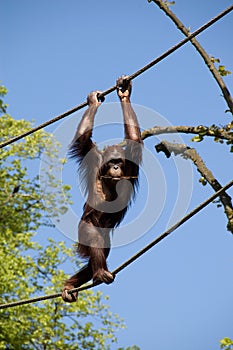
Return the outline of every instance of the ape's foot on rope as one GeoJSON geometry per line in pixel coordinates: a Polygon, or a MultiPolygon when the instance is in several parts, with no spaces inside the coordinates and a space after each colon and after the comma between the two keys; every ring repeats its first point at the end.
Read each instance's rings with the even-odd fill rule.
{"type": "Polygon", "coordinates": [[[97,284],[99,284],[101,282],[108,284],[111,284],[114,280],[115,276],[110,272],[106,270],[103,269],[99,269],[96,274],[94,274],[93,278],[93,282],[97,284]]]}
{"type": "Polygon", "coordinates": [[[76,302],[78,298],[78,292],[69,293],[67,293],[71,290],[75,288],[75,286],[71,285],[67,285],[63,288],[62,293],[62,297],[64,301],[69,303],[76,302]]]}

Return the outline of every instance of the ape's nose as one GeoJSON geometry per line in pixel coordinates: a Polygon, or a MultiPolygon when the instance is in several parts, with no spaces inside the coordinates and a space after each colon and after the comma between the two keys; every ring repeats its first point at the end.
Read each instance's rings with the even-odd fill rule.
{"type": "Polygon", "coordinates": [[[114,170],[118,170],[119,166],[118,165],[114,165],[113,169],[114,167],[114,170]]]}

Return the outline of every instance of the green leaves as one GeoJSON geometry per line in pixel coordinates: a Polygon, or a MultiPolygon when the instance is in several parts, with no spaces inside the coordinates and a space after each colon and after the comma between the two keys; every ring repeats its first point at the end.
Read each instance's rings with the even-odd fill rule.
{"type": "MultiPolygon", "coordinates": [[[[217,68],[220,75],[222,76],[226,76],[232,74],[230,71],[226,70],[225,66],[221,65],[220,64],[217,68]]],[[[211,57],[211,61],[214,63],[220,63],[220,59],[219,58],[211,57]]]]}
{"type": "Polygon", "coordinates": [[[197,127],[198,131],[198,135],[194,136],[191,140],[193,142],[201,142],[204,138],[204,137],[208,132],[209,128],[208,130],[208,127],[201,125],[200,125],[197,127]]]}
{"type": "Polygon", "coordinates": [[[199,133],[196,135],[190,140],[193,142],[199,142],[203,141],[205,136],[212,136],[215,142],[223,144],[224,143],[224,139],[228,139],[225,142],[226,144],[231,146],[230,151],[231,153],[233,149],[232,147],[233,139],[233,134],[231,131],[232,127],[232,123],[227,124],[227,125],[219,127],[214,124],[208,127],[203,125],[197,126],[195,131],[199,133]]]}
{"type": "Polygon", "coordinates": [[[232,340],[229,338],[225,338],[221,340],[220,343],[220,348],[226,350],[232,350],[233,348],[233,340],[232,340]]]}
{"type": "Polygon", "coordinates": [[[194,136],[191,140],[193,142],[201,142],[203,140],[203,136],[199,135],[194,136]]]}
{"type": "MultiPolygon", "coordinates": [[[[56,179],[51,170],[55,164],[49,164],[47,183],[53,191],[49,193],[42,188],[38,175],[29,176],[29,167],[41,156],[42,152],[48,152],[53,154],[55,160],[58,156],[57,149],[58,145],[51,135],[42,130],[1,150],[0,169],[0,273],[1,277],[0,288],[0,303],[6,303],[11,301],[31,298],[35,296],[60,292],[66,279],[63,267],[68,257],[70,265],[73,255],[72,249],[67,249],[64,242],[58,242],[50,238],[46,241],[43,237],[43,246],[35,242],[37,229],[43,225],[51,226],[49,219],[61,213],[65,213],[69,202],[69,192],[70,186],[64,185],[56,179]]],[[[117,315],[112,314],[105,302],[106,300],[101,293],[90,290],[79,294],[79,302],[71,305],[63,303],[61,298],[8,309],[0,310],[0,349],[39,349],[43,348],[54,349],[109,349],[112,342],[116,342],[115,331],[125,326],[117,315]]],[[[1,118],[0,141],[4,140],[29,130],[33,126],[30,122],[23,120],[15,120],[5,113],[1,118]]],[[[6,89],[1,86],[0,95],[4,96],[6,89]]],[[[0,109],[4,113],[4,104],[0,102],[0,109]]],[[[60,161],[60,166],[64,165],[65,159],[60,161]]],[[[77,262],[73,261],[73,266],[77,262]]]]}
{"type": "Polygon", "coordinates": [[[202,176],[199,180],[200,183],[204,186],[206,186],[207,182],[205,178],[203,177],[202,176]]]}
{"type": "MultiPolygon", "coordinates": [[[[3,100],[0,98],[0,113],[6,113],[7,104],[4,104],[3,100]]],[[[7,94],[7,90],[4,86],[0,85],[0,97],[3,97],[7,94]]]]}
{"type": "Polygon", "coordinates": [[[232,74],[231,72],[225,69],[225,66],[221,65],[219,65],[218,68],[218,70],[221,76],[226,76],[232,74]]]}

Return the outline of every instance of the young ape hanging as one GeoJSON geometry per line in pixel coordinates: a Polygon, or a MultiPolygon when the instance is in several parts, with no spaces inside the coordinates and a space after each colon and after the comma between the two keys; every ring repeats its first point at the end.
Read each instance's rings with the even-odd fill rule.
{"type": "Polygon", "coordinates": [[[84,206],[84,211],[78,229],[78,239],[77,252],[80,257],[89,259],[88,264],[77,273],[66,281],[62,294],[63,301],[72,302],[77,300],[77,293],[68,294],[67,291],[80,286],[91,279],[95,282],[101,281],[108,284],[114,281],[114,277],[108,270],[106,260],[110,250],[110,231],[114,228],[118,226],[125,216],[130,200],[134,196],[138,183],[139,164],[142,158],[142,144],[141,135],[136,115],[130,103],[131,88],[132,84],[127,80],[127,76],[123,76],[117,80],[117,92],[120,100],[124,118],[124,125],[126,146],[124,148],[119,146],[110,146],[106,148],[104,152],[100,152],[91,140],[95,114],[101,102],[97,96],[101,96],[101,91],[96,91],[89,94],[87,100],[89,107],[83,116],[71,145],[70,149],[72,157],[76,158],[79,162],[79,169],[85,181],[87,200],[84,206]]]}

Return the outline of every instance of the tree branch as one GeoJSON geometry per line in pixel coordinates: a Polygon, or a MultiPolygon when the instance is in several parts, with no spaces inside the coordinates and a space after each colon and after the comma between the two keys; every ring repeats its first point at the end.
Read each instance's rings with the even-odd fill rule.
{"type": "MultiPolygon", "coordinates": [[[[229,91],[214,64],[211,58],[200,44],[196,39],[197,38],[194,38],[190,40],[193,45],[199,53],[208,67],[211,73],[222,91],[223,95],[228,106],[232,114],[233,114],[233,99],[229,91]]],[[[190,35],[190,32],[170,9],[162,0],[148,0],[149,2],[153,1],[156,5],[158,5],[161,10],[165,12],[165,13],[175,24],[178,29],[187,37],[190,35]]]]}
{"type": "Polygon", "coordinates": [[[208,136],[220,139],[229,141],[229,143],[233,142],[233,132],[231,131],[227,131],[223,128],[219,128],[215,126],[211,126],[209,127],[201,125],[199,126],[155,126],[142,132],[142,139],[145,139],[151,136],[155,135],[164,134],[176,133],[197,134],[203,136],[208,136]]]}
{"type": "MultiPolygon", "coordinates": [[[[204,162],[200,156],[194,148],[190,148],[183,144],[176,144],[171,143],[164,141],[154,147],[158,153],[160,151],[164,152],[168,159],[170,157],[172,152],[176,155],[182,154],[183,158],[192,160],[197,169],[202,176],[211,186],[216,192],[223,187],[221,185],[212,173],[206,166],[204,162]]],[[[222,192],[222,193],[219,197],[224,207],[225,213],[228,219],[227,229],[233,234],[233,208],[231,198],[226,192],[222,192]]]]}

